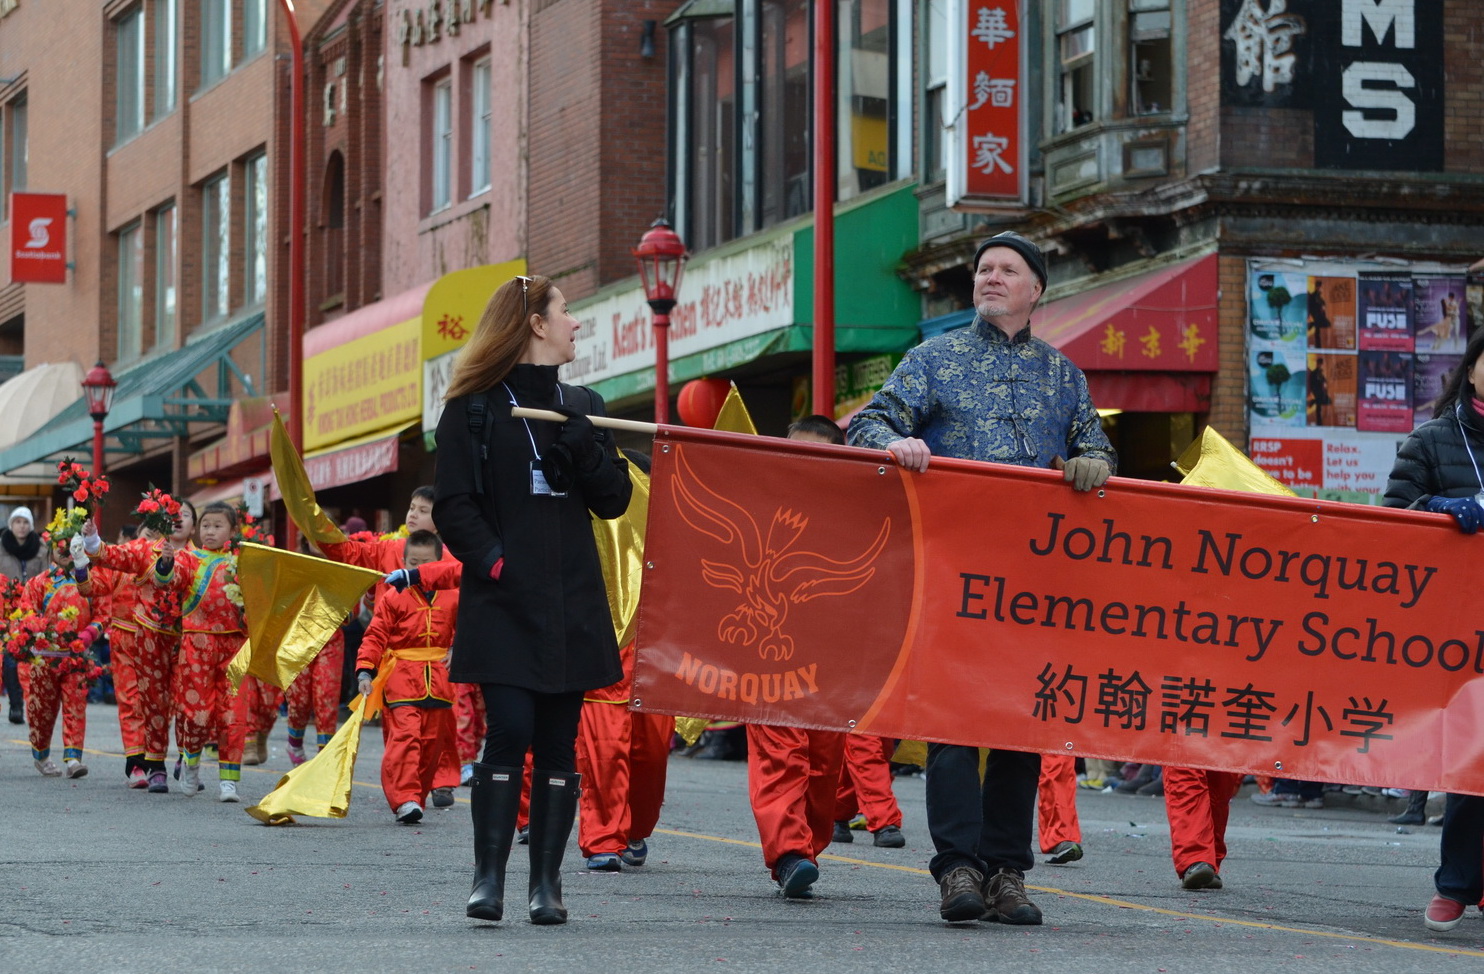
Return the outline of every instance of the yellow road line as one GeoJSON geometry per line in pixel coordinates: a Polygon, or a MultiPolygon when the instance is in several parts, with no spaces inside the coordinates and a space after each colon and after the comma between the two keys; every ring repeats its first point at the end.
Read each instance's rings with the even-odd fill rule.
{"type": "MultiPolygon", "coordinates": [[[[1484,958],[1484,951],[1285,926],[1278,924],[1182,911],[1092,894],[1082,893],[1027,883],[1028,889],[1112,907],[1162,915],[1189,921],[1213,923],[1397,948],[1459,956],[1484,958]]],[[[823,853],[818,859],[930,877],[927,869],[823,853]]],[[[708,834],[658,828],[655,834],[761,849],[758,842],[708,834]]],[[[281,777],[284,772],[248,765],[241,770],[281,777]]],[[[124,757],[121,753],[84,748],[85,753],[103,757],[124,757]]],[[[353,786],[380,789],[379,784],[353,780],[353,786]]],[[[29,740],[11,739],[10,743],[29,747],[29,740]]],[[[455,798],[459,803],[468,804],[468,798],[455,798]]]]}

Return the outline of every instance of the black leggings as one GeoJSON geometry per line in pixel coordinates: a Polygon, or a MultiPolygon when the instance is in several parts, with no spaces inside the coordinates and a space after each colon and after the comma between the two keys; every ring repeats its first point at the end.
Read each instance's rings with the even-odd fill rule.
{"type": "Polygon", "coordinates": [[[575,744],[583,698],[582,691],[548,694],[502,684],[480,684],[485,705],[487,729],[483,759],[485,765],[509,767],[523,767],[527,751],[533,752],[534,768],[542,771],[572,773],[576,771],[575,744]]]}

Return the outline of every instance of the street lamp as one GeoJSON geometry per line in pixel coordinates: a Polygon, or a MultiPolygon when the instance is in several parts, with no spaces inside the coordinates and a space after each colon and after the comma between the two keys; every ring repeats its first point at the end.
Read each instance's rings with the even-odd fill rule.
{"type": "Polygon", "coordinates": [[[655,422],[662,424],[669,423],[668,335],[669,315],[677,303],[683,265],[687,257],[685,244],[663,217],[655,221],[632,252],[636,259],[647,302],[652,308],[656,355],[655,376],[655,422]]]}
{"type": "Polygon", "coordinates": [[[117,382],[100,359],[81,382],[88,410],[94,422],[92,465],[92,474],[95,478],[104,474],[104,420],[110,411],[117,384],[117,382]]]}

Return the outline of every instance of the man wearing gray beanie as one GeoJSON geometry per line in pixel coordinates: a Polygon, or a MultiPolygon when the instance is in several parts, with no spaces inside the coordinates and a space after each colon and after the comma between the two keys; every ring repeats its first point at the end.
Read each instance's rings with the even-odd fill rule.
{"type": "MultiPolygon", "coordinates": [[[[35,532],[34,518],[29,508],[20,505],[11,512],[7,527],[0,529],[0,573],[22,585],[46,569],[46,559],[41,551],[40,536],[35,532]]],[[[19,679],[17,660],[6,652],[3,656],[3,671],[0,675],[9,701],[9,721],[13,724],[25,723],[23,693],[19,679]]]]}
{"type": "MultiPolygon", "coordinates": [[[[888,451],[899,466],[925,473],[933,455],[1062,470],[1065,481],[1081,492],[1103,485],[1113,471],[1117,458],[1092,403],[1084,374],[1054,347],[1031,335],[1031,316],[1047,286],[1045,257],[1034,243],[1018,233],[1004,232],[985,240],[975,254],[973,300],[976,313],[972,325],[928,340],[909,351],[878,393],[851,421],[848,438],[852,445],[888,451]]],[[[1031,843],[1040,764],[1039,754],[992,749],[981,785],[977,747],[930,743],[927,770],[927,819],[936,852],[929,869],[940,886],[940,917],[951,922],[990,920],[1011,924],[1042,924],[1042,911],[1027,897],[1023,874],[1034,865],[1031,843]]]]}

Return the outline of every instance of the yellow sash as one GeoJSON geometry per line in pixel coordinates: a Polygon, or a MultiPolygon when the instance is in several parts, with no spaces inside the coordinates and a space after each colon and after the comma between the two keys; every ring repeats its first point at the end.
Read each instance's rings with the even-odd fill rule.
{"type": "Polygon", "coordinates": [[[368,719],[381,711],[384,704],[383,696],[385,687],[398,660],[417,662],[441,661],[447,654],[448,647],[426,646],[395,648],[385,651],[373,682],[370,694],[366,697],[362,709],[363,716],[368,719]]]}

